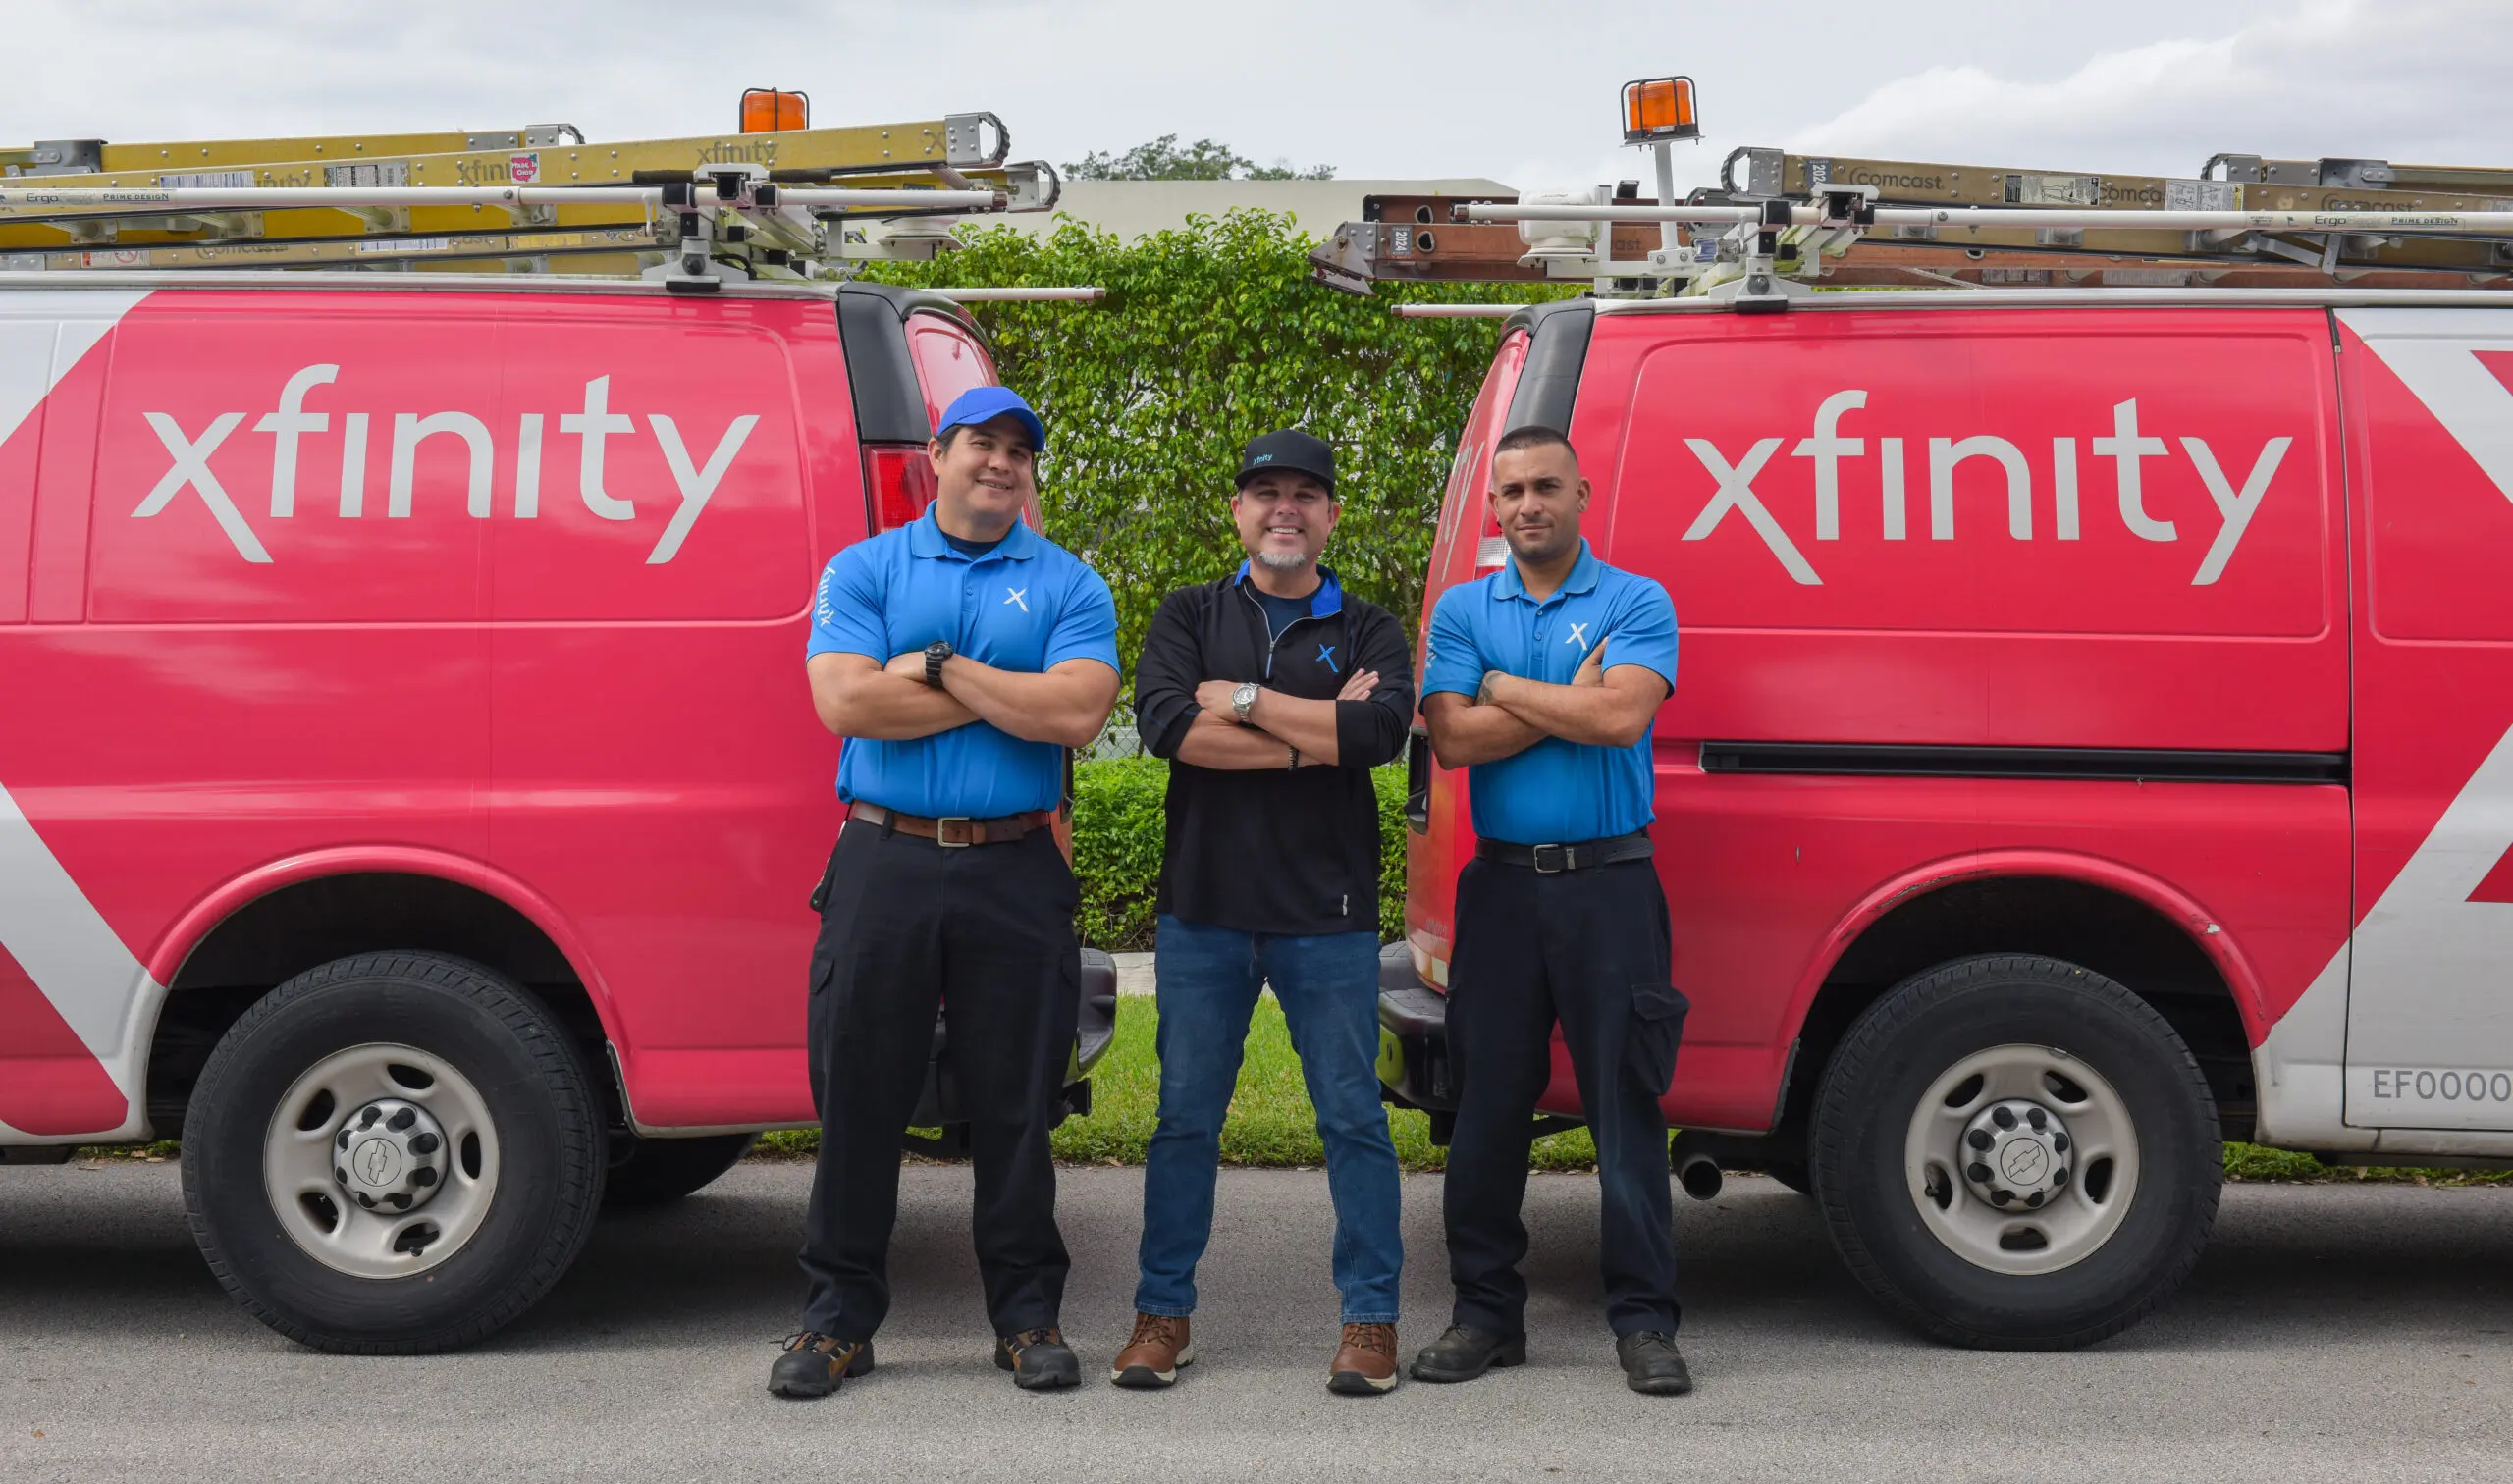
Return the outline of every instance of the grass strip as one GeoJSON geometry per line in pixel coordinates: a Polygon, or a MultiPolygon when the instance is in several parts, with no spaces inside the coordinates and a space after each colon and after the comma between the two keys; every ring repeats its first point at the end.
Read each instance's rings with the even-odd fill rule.
{"type": "MultiPolygon", "coordinates": [[[[1237,1086],[1221,1140],[1224,1164],[1259,1167],[1322,1166],[1323,1150],[1281,1009],[1269,994],[1256,1007],[1237,1086]]],[[[1150,998],[1129,997],[1121,1001],[1115,1043],[1092,1074],[1094,1112],[1065,1122],[1051,1137],[1057,1157],[1065,1162],[1112,1165],[1140,1164],[1157,1121],[1156,1005],[1150,998]]],[[[2310,1155],[2228,1141],[2224,1148],[2225,1175],[2232,1180],[2335,1183],[2408,1183],[2436,1186],[2497,1185],[2513,1182],[2513,1172],[2326,1166],[2310,1155]]],[[[1444,1168],[1445,1149],[1429,1143],[1426,1114],[1391,1108],[1390,1123],[1400,1160],[1409,1172],[1435,1172],[1444,1168]]],[[[1536,1140],[1530,1167],[1546,1171],[1590,1171],[1596,1163],[1589,1132],[1581,1128],[1536,1140]]],[[[772,1157],[809,1154],[818,1147],[816,1131],[794,1131],[765,1136],[761,1152],[772,1157]]]]}

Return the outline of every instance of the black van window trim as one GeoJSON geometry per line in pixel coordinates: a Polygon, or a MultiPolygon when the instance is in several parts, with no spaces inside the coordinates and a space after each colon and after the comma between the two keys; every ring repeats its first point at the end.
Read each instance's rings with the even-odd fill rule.
{"type": "Polygon", "coordinates": [[[2091,781],[2347,785],[2350,757],[2344,753],[2268,751],[1707,741],[1699,746],[1699,766],[1705,773],[2091,781]]]}

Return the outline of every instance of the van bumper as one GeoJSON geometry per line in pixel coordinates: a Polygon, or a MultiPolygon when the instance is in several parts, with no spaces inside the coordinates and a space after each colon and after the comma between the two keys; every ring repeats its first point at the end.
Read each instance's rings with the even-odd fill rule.
{"type": "Polygon", "coordinates": [[[1377,1071],[1387,1102],[1441,1113],[1455,1110],[1455,1093],[1446,1038],[1446,1005],[1444,997],[1423,983],[1415,970],[1410,949],[1402,942],[1383,946],[1380,956],[1378,1009],[1380,1030],[1377,1071]]]}
{"type": "MultiPolygon", "coordinates": [[[[1117,976],[1113,958],[1103,950],[1089,948],[1081,949],[1081,987],[1075,1045],[1068,1062],[1057,1119],[1091,1111],[1089,1072],[1103,1058],[1113,1042],[1118,1005],[1117,976]]],[[[937,1019],[926,1080],[911,1126],[921,1128],[966,1125],[970,1098],[942,1056],[947,1042],[947,1021],[937,1019]]]]}

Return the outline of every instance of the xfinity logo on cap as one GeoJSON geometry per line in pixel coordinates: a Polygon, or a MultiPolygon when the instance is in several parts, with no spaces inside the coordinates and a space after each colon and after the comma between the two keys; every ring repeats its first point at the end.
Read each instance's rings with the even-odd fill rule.
{"type": "MultiPolygon", "coordinates": [[[[366,517],[369,430],[374,419],[391,417],[383,518],[400,519],[413,515],[419,452],[431,438],[442,440],[435,454],[463,459],[466,514],[491,519],[493,473],[499,458],[496,435],[480,417],[461,410],[424,412],[347,411],[341,417],[336,515],[347,520],[366,517]]],[[[140,414],[172,459],[168,469],[131,513],[136,518],[154,518],[187,490],[196,496],[244,561],[271,563],[270,553],[211,465],[213,457],[245,421],[245,411],[221,412],[193,433],[166,412],[140,414]]],[[[677,488],[679,499],[645,561],[652,566],[672,561],[760,418],[747,412],[733,418],[700,466],[670,414],[648,413],[647,424],[677,488]]],[[[268,514],[274,521],[295,518],[302,439],[331,434],[332,413],[305,408],[309,393],[339,381],[340,365],[320,362],[294,372],[278,395],[277,407],[251,424],[251,432],[273,437],[268,514]]],[[[609,408],[610,376],[585,381],[579,410],[559,414],[557,434],[577,439],[575,496],[594,516],[627,523],[641,518],[634,501],[613,494],[607,484],[609,439],[636,437],[637,418],[609,408]]],[[[512,441],[513,517],[532,520],[540,515],[546,413],[524,411],[517,419],[512,441]]]]}
{"type": "MultiPolygon", "coordinates": [[[[2036,540],[2034,464],[2048,468],[2053,538],[2065,543],[2082,538],[2079,438],[2054,437],[2046,462],[2004,437],[1977,433],[1959,438],[1929,437],[1925,447],[1928,540],[1956,540],[1954,471],[1967,460],[1983,460],[2003,473],[2006,500],[2006,536],[2020,542],[2036,540]]],[[[1786,438],[1762,438],[1733,460],[1708,438],[1687,438],[1683,441],[1717,486],[1684,535],[1685,542],[1705,540],[1733,514],[1744,522],[1798,584],[1821,585],[1822,577],[1753,488],[1786,438]]],[[[2207,439],[2187,435],[2176,442],[2217,507],[2220,523],[2209,541],[2190,583],[2204,587],[2218,582],[2233,556],[2294,440],[2287,436],[2269,437],[2247,465],[2221,463],[2207,439]]],[[[2142,460],[2173,457],[2171,444],[2141,432],[2138,400],[2133,398],[2114,403],[2110,434],[2092,428],[2084,447],[2096,461],[2111,460],[2118,519],[2127,532],[2146,543],[2176,543],[2184,538],[2175,521],[2156,518],[2146,509],[2142,460]]],[[[1788,455],[1813,462],[1816,542],[1839,541],[1844,462],[1868,456],[1868,440],[1840,434],[1843,415],[1865,408],[1868,392],[1848,389],[1826,396],[1814,413],[1811,436],[1798,440],[1788,455]]],[[[1881,506],[1882,539],[1890,542],[1910,539],[1905,438],[1878,438],[1874,484],[1881,506]]]]}

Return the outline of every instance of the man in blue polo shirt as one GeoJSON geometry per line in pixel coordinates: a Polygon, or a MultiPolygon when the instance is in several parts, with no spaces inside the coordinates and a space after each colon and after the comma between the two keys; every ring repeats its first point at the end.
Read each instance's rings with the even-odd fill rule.
{"type": "Polygon", "coordinates": [[[1446,1026],[1459,1101],[1443,1194],[1455,1298],[1452,1327],[1417,1356],[1411,1374],[1424,1381],[1463,1381],[1525,1359],[1523,1201],[1537,1100],[1551,1079],[1550,1032],[1559,1022],[1599,1158],[1602,1211],[1600,1264],[1618,1355],[1632,1391],[1669,1396],[1691,1389],[1674,1335],[1678,1326],[1667,1134],[1661,1099],[1670,1086],[1686,1001],[1671,986],[1668,908],[1652,862],[1650,722],[1676,683],[1677,632],[1672,603],[1661,585],[1598,560],[1579,533],[1591,490],[1564,434],[1535,426],[1507,433],[1495,450],[1490,500],[1512,556],[1501,571],[1444,592],[1433,614],[1422,689],[1424,716],[1440,763],[1468,768],[1477,851],[1459,875],[1446,1026]]]}
{"type": "Polygon", "coordinates": [[[923,1086],[939,1004],[947,1008],[947,1062],[971,1115],[976,1248],[999,1364],[1029,1390],[1077,1385],[1080,1365],[1057,1328],[1069,1259],[1056,1225],[1048,1130],[1076,1031],[1080,971],[1072,921],[1078,887],[1052,831],[1067,748],[1089,745],[1104,724],[1118,690],[1114,605],[1105,583],[1077,558],[1022,524],[1045,430],[1022,398],[1001,388],[977,388],[949,405],[930,447],[937,495],[921,519],[839,552],[821,578],[806,667],[820,719],[845,741],[836,788],[849,813],[816,900],[824,919],[809,977],[808,1034],[813,1090],[824,1129],[800,1259],[809,1283],[802,1327],[773,1367],[770,1390],[784,1396],[822,1397],[872,1366],[871,1339],[889,1306],[885,1257],[896,1211],[899,1144],[923,1086]]]}

